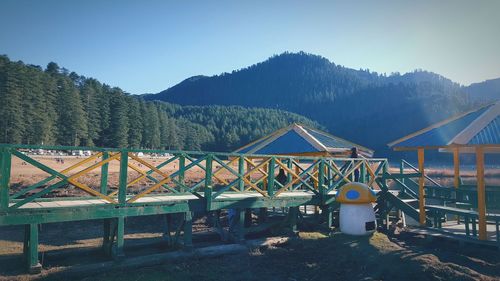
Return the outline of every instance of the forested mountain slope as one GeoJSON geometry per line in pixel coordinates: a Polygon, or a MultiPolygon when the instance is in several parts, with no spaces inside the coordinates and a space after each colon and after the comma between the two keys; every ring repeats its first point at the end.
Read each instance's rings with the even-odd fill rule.
{"type": "Polygon", "coordinates": [[[239,107],[190,107],[186,109],[180,106],[159,102],[144,101],[140,97],[129,95],[116,87],[111,87],[92,78],[84,77],[60,67],[54,63],[49,63],[46,69],[36,66],[10,61],[7,56],[0,56],[0,143],[46,144],[117,147],[152,148],[229,151],[238,147],[253,139],[293,122],[299,122],[315,126],[319,126],[314,122],[299,115],[278,110],[264,109],[247,109],[239,107]]]}
{"type": "Polygon", "coordinates": [[[183,105],[238,105],[248,107],[260,107],[281,109],[301,114],[322,124],[332,133],[380,151],[387,149],[386,143],[445,118],[495,98],[495,95],[482,99],[472,99],[466,88],[444,77],[434,73],[420,70],[402,75],[395,73],[388,75],[362,70],[356,70],[337,65],[322,57],[301,52],[299,53],[285,53],[272,57],[265,61],[243,69],[210,77],[200,76],[192,77],[166,90],[154,95],[144,95],[145,100],[161,100],[183,105]]]}

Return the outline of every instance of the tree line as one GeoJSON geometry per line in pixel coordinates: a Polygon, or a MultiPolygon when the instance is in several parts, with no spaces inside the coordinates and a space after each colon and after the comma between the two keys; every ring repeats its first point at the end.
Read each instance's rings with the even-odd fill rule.
{"type": "Polygon", "coordinates": [[[84,77],[60,67],[54,62],[49,63],[46,68],[12,61],[6,56],[0,56],[0,143],[84,146],[143,148],[152,149],[172,149],[229,151],[250,141],[292,122],[300,122],[315,126],[319,126],[314,122],[297,114],[271,109],[249,109],[240,107],[194,106],[187,107],[161,102],[144,101],[140,96],[131,95],[118,88],[104,84],[93,78],[84,77]]]}

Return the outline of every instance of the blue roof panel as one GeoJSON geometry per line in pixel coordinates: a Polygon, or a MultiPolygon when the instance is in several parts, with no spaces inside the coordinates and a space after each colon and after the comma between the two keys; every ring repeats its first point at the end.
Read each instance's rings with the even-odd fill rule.
{"type": "Polygon", "coordinates": [[[344,148],[349,149],[355,145],[349,142],[329,136],[313,130],[304,127],[304,129],[321,143],[325,146],[331,148],[344,148]]]}
{"type": "Polygon", "coordinates": [[[487,106],[478,110],[465,115],[457,119],[436,128],[434,128],[424,133],[420,134],[394,145],[394,147],[407,147],[430,146],[443,146],[447,145],[454,137],[462,131],[472,122],[492,106],[487,106]]]}
{"type": "Polygon", "coordinates": [[[468,144],[475,144],[473,145],[482,144],[500,144],[500,116],[498,116],[494,119],[471,139],[468,144]]]}
{"type": "Polygon", "coordinates": [[[289,154],[298,153],[315,152],[320,151],[314,147],[294,130],[291,130],[286,133],[270,143],[264,147],[255,152],[257,154],[289,154]]]}
{"type": "Polygon", "coordinates": [[[260,140],[258,141],[254,144],[246,148],[241,150],[242,151],[238,151],[238,152],[243,154],[248,152],[264,142],[271,137],[271,135],[267,135],[269,136],[264,137],[260,140]]]}

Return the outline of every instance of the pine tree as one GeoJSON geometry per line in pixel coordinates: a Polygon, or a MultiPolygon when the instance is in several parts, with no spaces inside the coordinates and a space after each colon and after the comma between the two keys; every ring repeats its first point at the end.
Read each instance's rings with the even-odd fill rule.
{"type": "Polygon", "coordinates": [[[129,147],[137,148],[141,148],[142,139],[143,121],[140,110],[140,102],[133,98],[127,98],[128,108],[129,132],[128,137],[128,141],[129,147]]]}
{"type": "Polygon", "coordinates": [[[58,100],[57,104],[58,120],[58,143],[64,145],[69,145],[76,146],[80,145],[81,141],[87,137],[87,122],[85,118],[85,114],[78,91],[71,81],[65,77],[60,77],[58,80],[58,100]]]}
{"type": "Polygon", "coordinates": [[[2,73],[0,76],[0,105],[0,142],[5,143],[21,143],[24,130],[23,118],[22,116],[21,99],[22,97],[19,78],[20,68],[16,63],[6,63],[2,68],[2,73]]]}
{"type": "Polygon", "coordinates": [[[113,92],[110,104],[110,108],[113,113],[111,116],[110,129],[111,143],[110,143],[112,147],[118,147],[123,148],[128,146],[128,135],[129,131],[127,111],[128,109],[128,105],[126,101],[124,96],[119,89],[113,89],[113,92]]]}
{"type": "Polygon", "coordinates": [[[99,135],[102,130],[101,125],[99,107],[98,101],[100,93],[99,92],[100,84],[96,80],[92,79],[88,79],[80,82],[83,83],[81,90],[82,103],[85,110],[85,117],[87,121],[87,135],[85,139],[84,145],[91,146],[95,145],[95,143],[99,141],[99,135]]]}
{"type": "Polygon", "coordinates": [[[144,121],[143,134],[143,146],[147,148],[151,148],[152,149],[160,147],[160,128],[158,114],[156,107],[154,103],[145,103],[142,109],[144,121]]]}
{"type": "Polygon", "coordinates": [[[167,149],[170,149],[175,150],[180,149],[181,145],[180,146],[179,134],[177,126],[173,118],[169,118],[168,120],[167,133],[167,138],[166,136],[167,142],[167,149]]]}
{"type": "Polygon", "coordinates": [[[100,117],[99,120],[101,132],[99,136],[99,140],[95,145],[102,146],[111,146],[110,131],[110,122],[111,124],[110,117],[111,119],[110,104],[111,90],[108,85],[103,85],[98,98],[98,103],[99,113],[100,117]]]}
{"type": "Polygon", "coordinates": [[[169,141],[168,139],[169,135],[168,128],[168,118],[165,112],[159,107],[157,108],[158,112],[159,121],[160,129],[160,148],[165,150],[168,146],[169,141]]]}

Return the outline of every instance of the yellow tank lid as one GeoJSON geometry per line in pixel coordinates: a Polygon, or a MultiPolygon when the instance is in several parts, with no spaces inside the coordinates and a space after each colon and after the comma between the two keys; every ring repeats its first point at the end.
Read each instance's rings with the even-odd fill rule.
{"type": "Polygon", "coordinates": [[[365,184],[356,182],[352,182],[344,185],[339,190],[336,197],[336,201],[340,203],[355,204],[364,204],[369,203],[376,202],[376,197],[374,192],[365,184]]]}

